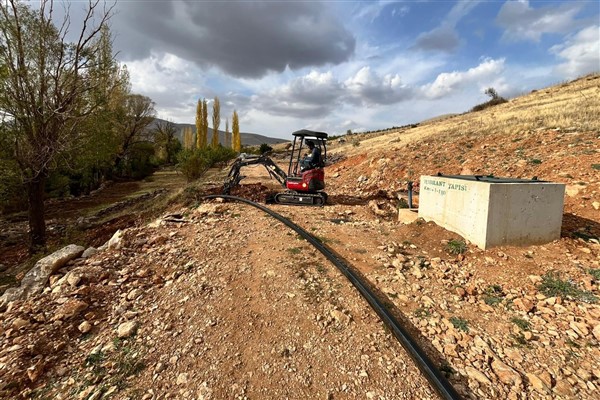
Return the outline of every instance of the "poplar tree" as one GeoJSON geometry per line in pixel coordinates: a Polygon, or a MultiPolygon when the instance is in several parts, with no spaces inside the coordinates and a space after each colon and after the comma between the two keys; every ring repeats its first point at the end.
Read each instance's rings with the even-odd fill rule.
{"type": "Polygon", "coordinates": [[[226,118],[225,131],[225,146],[228,147],[232,146],[231,138],[231,134],[229,130],[229,123],[228,118],[226,118]]]}
{"type": "Polygon", "coordinates": [[[196,127],[196,148],[200,149],[206,147],[206,140],[204,140],[203,131],[204,133],[202,114],[203,116],[203,102],[199,99],[198,99],[196,111],[196,117],[195,121],[196,127]]]}
{"type": "Polygon", "coordinates": [[[202,139],[205,148],[208,144],[208,113],[207,115],[208,108],[208,104],[206,99],[204,97],[203,101],[202,110],[202,139]]]}
{"type": "Polygon", "coordinates": [[[239,128],[239,121],[237,113],[235,109],[233,112],[232,121],[232,129],[233,137],[232,144],[233,150],[237,152],[241,152],[241,140],[239,128]]]}
{"type": "Polygon", "coordinates": [[[192,128],[190,127],[184,127],[183,130],[183,144],[185,149],[188,150],[192,149],[194,145],[193,134],[192,128]]]}
{"type": "Polygon", "coordinates": [[[220,103],[219,98],[215,96],[213,104],[213,113],[212,117],[213,127],[212,142],[211,144],[213,148],[218,147],[219,143],[219,138],[218,129],[220,125],[220,103]]]}

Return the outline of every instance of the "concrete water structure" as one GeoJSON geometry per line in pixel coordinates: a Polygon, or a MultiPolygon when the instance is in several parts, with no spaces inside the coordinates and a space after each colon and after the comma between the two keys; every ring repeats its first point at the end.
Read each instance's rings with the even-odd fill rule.
{"type": "Polygon", "coordinates": [[[420,180],[419,210],[418,215],[428,221],[432,221],[445,228],[459,234],[482,249],[504,245],[530,245],[547,243],[560,238],[564,201],[565,185],[546,181],[464,175],[454,176],[422,176],[420,180]]]}

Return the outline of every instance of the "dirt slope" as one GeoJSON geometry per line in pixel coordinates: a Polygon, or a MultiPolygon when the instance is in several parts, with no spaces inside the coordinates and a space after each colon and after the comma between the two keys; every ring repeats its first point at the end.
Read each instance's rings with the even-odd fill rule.
{"type": "MultiPolygon", "coordinates": [[[[343,144],[333,145],[330,153],[337,162],[327,167],[328,191],[332,204],[322,208],[271,207],[313,233],[370,280],[393,311],[399,315],[465,398],[482,399],[599,398],[600,372],[600,243],[600,170],[600,121],[600,79],[597,75],[536,92],[494,108],[381,135],[355,136],[343,144]],[[409,180],[440,171],[447,174],[469,173],[545,179],[568,184],[561,239],[542,246],[517,247],[507,246],[484,251],[467,244],[464,254],[452,254],[449,244],[461,237],[430,223],[399,224],[395,220],[396,195],[409,180]]],[[[53,277],[47,291],[32,300],[12,304],[0,322],[0,394],[7,398],[178,398],[211,399],[231,398],[418,399],[437,398],[406,354],[346,280],[310,246],[275,221],[248,206],[230,203],[195,204],[171,210],[179,215],[126,231],[121,247],[103,251],[85,260],[79,259],[53,277]]],[[[248,168],[246,184],[262,182],[265,186],[247,186],[255,198],[276,187],[260,167],[248,168]]]]}

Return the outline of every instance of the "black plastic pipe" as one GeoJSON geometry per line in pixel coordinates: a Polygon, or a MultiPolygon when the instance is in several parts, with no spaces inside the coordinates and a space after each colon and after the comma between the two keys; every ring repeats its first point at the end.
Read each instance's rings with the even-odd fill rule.
{"type": "Polygon", "coordinates": [[[441,398],[445,400],[460,400],[461,397],[408,332],[400,323],[387,309],[357,274],[356,274],[330,249],[305,230],[288,219],[262,205],[240,197],[225,195],[210,195],[202,197],[206,199],[220,198],[232,200],[248,204],[261,210],[283,223],[308,241],[339,269],[345,275],[393,333],[396,338],[406,350],[441,398]]]}

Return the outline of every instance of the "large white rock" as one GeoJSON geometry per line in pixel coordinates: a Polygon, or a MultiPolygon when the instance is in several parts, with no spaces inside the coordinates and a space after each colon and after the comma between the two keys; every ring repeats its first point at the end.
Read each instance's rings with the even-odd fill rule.
{"type": "Polygon", "coordinates": [[[17,300],[26,298],[34,294],[40,293],[43,289],[48,281],[48,277],[64,266],[67,262],[80,256],[85,249],[81,246],[71,244],[39,260],[29,272],[22,279],[20,287],[7,289],[4,294],[0,297],[0,309],[2,309],[11,302],[17,300]]]}

